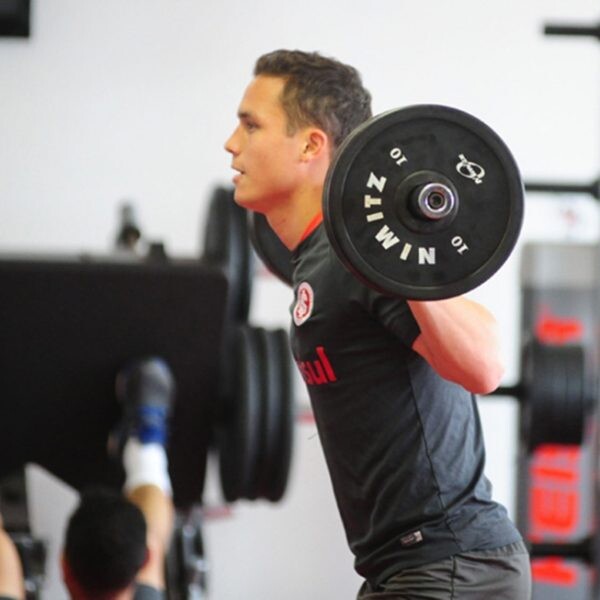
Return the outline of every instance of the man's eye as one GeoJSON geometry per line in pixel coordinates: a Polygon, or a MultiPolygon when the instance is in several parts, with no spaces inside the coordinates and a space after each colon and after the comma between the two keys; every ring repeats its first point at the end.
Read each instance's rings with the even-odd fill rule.
{"type": "Polygon", "coordinates": [[[252,121],[246,121],[245,124],[245,126],[248,131],[252,131],[258,128],[257,124],[252,121]]]}

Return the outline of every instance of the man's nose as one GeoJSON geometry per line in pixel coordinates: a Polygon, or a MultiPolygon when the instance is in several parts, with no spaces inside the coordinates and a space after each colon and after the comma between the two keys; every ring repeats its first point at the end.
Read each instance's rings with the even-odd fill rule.
{"type": "Polygon", "coordinates": [[[237,140],[237,128],[226,141],[224,146],[225,150],[233,155],[237,154],[239,151],[239,145],[236,140],[237,140]]]}

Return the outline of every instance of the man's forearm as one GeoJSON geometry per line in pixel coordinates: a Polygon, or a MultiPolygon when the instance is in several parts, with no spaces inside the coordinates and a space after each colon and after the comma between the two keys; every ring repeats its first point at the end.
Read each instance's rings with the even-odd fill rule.
{"type": "Polygon", "coordinates": [[[474,393],[489,393],[498,386],[504,370],[501,358],[497,324],[490,312],[481,305],[464,297],[459,297],[446,300],[426,302],[410,301],[408,303],[422,332],[412,347],[426,359],[441,376],[457,383],[474,393]]]}

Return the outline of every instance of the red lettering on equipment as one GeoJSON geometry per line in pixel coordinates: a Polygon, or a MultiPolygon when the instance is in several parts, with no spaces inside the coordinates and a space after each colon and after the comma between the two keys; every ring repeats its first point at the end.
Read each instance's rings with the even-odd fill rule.
{"type": "Polygon", "coordinates": [[[572,587],[577,584],[578,572],[575,566],[567,563],[563,558],[553,558],[539,559],[532,561],[532,577],[536,582],[559,586],[572,587]]]}
{"type": "Polygon", "coordinates": [[[579,495],[577,491],[552,490],[540,488],[534,488],[531,495],[532,513],[531,525],[532,529],[531,538],[535,536],[535,532],[542,531],[549,533],[567,536],[575,531],[579,516],[579,495]]]}
{"type": "Polygon", "coordinates": [[[573,317],[565,317],[553,315],[547,307],[541,310],[535,328],[536,337],[542,342],[549,343],[562,344],[579,340],[582,338],[584,328],[581,320],[573,317]]]}
{"type": "Polygon", "coordinates": [[[580,515],[580,494],[579,489],[580,453],[578,449],[554,445],[545,445],[538,448],[531,463],[530,470],[530,528],[528,537],[532,541],[554,539],[558,536],[568,539],[576,533],[580,515]]]}
{"type": "MultiPolygon", "coordinates": [[[[574,540],[580,520],[581,498],[580,484],[581,462],[581,449],[557,445],[544,445],[536,449],[530,463],[529,470],[530,485],[529,490],[529,529],[527,537],[533,542],[552,541],[558,543],[562,540],[568,542],[574,540]]],[[[535,326],[535,336],[543,343],[558,345],[581,340],[584,333],[584,323],[577,317],[554,315],[549,307],[541,307],[535,326]]],[[[532,575],[535,582],[552,586],[573,587],[578,584],[579,572],[576,565],[570,564],[559,556],[532,560],[532,575]]]]}

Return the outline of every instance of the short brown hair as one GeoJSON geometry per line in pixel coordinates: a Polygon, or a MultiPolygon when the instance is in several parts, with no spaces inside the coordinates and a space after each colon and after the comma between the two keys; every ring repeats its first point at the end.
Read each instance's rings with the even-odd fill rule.
{"type": "Polygon", "coordinates": [[[253,75],[279,76],[286,80],[282,94],[281,102],[288,119],[288,127],[291,135],[301,126],[316,125],[328,134],[336,148],[350,132],[371,116],[371,94],[364,88],[359,72],[353,67],[314,52],[310,53],[294,50],[276,50],[262,56],[257,60],[253,75]]]}

